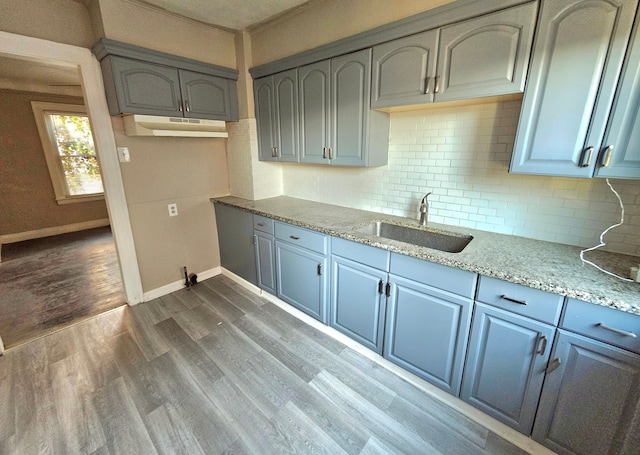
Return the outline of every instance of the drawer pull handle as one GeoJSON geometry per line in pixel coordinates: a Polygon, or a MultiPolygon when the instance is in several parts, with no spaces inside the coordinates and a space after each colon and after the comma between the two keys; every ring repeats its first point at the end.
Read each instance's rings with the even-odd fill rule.
{"type": "Polygon", "coordinates": [[[635,333],[622,330],[612,327],[606,325],[602,323],[599,323],[595,325],[601,328],[626,337],[636,338],[637,336],[635,333]]]}
{"type": "Polygon", "coordinates": [[[510,302],[516,303],[522,305],[526,305],[529,303],[525,300],[520,300],[509,297],[505,295],[501,295],[500,298],[506,300],[510,302]]]}
{"type": "Polygon", "coordinates": [[[260,222],[261,223],[257,223],[258,226],[263,227],[265,226],[265,224],[260,222]]]}
{"type": "Polygon", "coordinates": [[[548,341],[546,336],[541,336],[539,340],[539,346],[541,343],[541,346],[539,350],[538,349],[537,354],[544,355],[547,345],[547,341],[548,341]]]}
{"type": "Polygon", "coordinates": [[[294,240],[298,240],[301,238],[293,235],[290,235],[290,238],[294,240]]]}

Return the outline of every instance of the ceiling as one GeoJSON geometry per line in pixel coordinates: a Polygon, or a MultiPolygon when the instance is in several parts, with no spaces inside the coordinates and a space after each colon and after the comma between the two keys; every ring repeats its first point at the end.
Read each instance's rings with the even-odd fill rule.
{"type": "Polygon", "coordinates": [[[309,0],[187,0],[135,0],[135,1],[161,8],[170,12],[222,28],[237,30],[246,30],[252,26],[269,20],[285,12],[309,2],[309,0]]]}
{"type": "MultiPolygon", "coordinates": [[[[129,0],[165,10],[176,14],[225,29],[238,30],[245,30],[255,25],[265,22],[290,10],[308,3],[309,0],[157,0],[129,0]]],[[[81,95],[80,84],[80,79],[77,69],[58,67],[0,56],[0,88],[23,89],[55,93],[81,95]]],[[[74,0],[83,3],[87,0],[74,0]]]]}

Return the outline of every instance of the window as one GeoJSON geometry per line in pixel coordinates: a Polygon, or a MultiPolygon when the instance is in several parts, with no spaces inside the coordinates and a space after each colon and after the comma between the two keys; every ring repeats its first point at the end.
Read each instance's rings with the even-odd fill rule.
{"type": "Polygon", "coordinates": [[[62,204],[73,202],[104,199],[103,187],[89,120],[84,106],[54,103],[32,102],[32,107],[41,140],[57,203],[62,204]]]}

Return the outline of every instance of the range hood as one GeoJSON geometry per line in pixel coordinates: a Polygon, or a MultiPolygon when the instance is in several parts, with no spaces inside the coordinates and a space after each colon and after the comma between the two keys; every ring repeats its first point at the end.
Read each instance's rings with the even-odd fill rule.
{"type": "Polygon", "coordinates": [[[226,125],[224,121],[175,117],[167,117],[147,115],[132,114],[123,117],[126,136],[145,136],[168,137],[228,137],[226,130],[226,125]]]}

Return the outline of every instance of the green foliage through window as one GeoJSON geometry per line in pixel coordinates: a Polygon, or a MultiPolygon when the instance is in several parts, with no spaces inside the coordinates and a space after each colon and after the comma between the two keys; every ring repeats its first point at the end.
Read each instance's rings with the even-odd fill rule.
{"type": "Polygon", "coordinates": [[[86,195],[103,193],[103,186],[88,117],[80,115],[49,114],[61,163],[64,173],[69,195],[86,195]]]}

